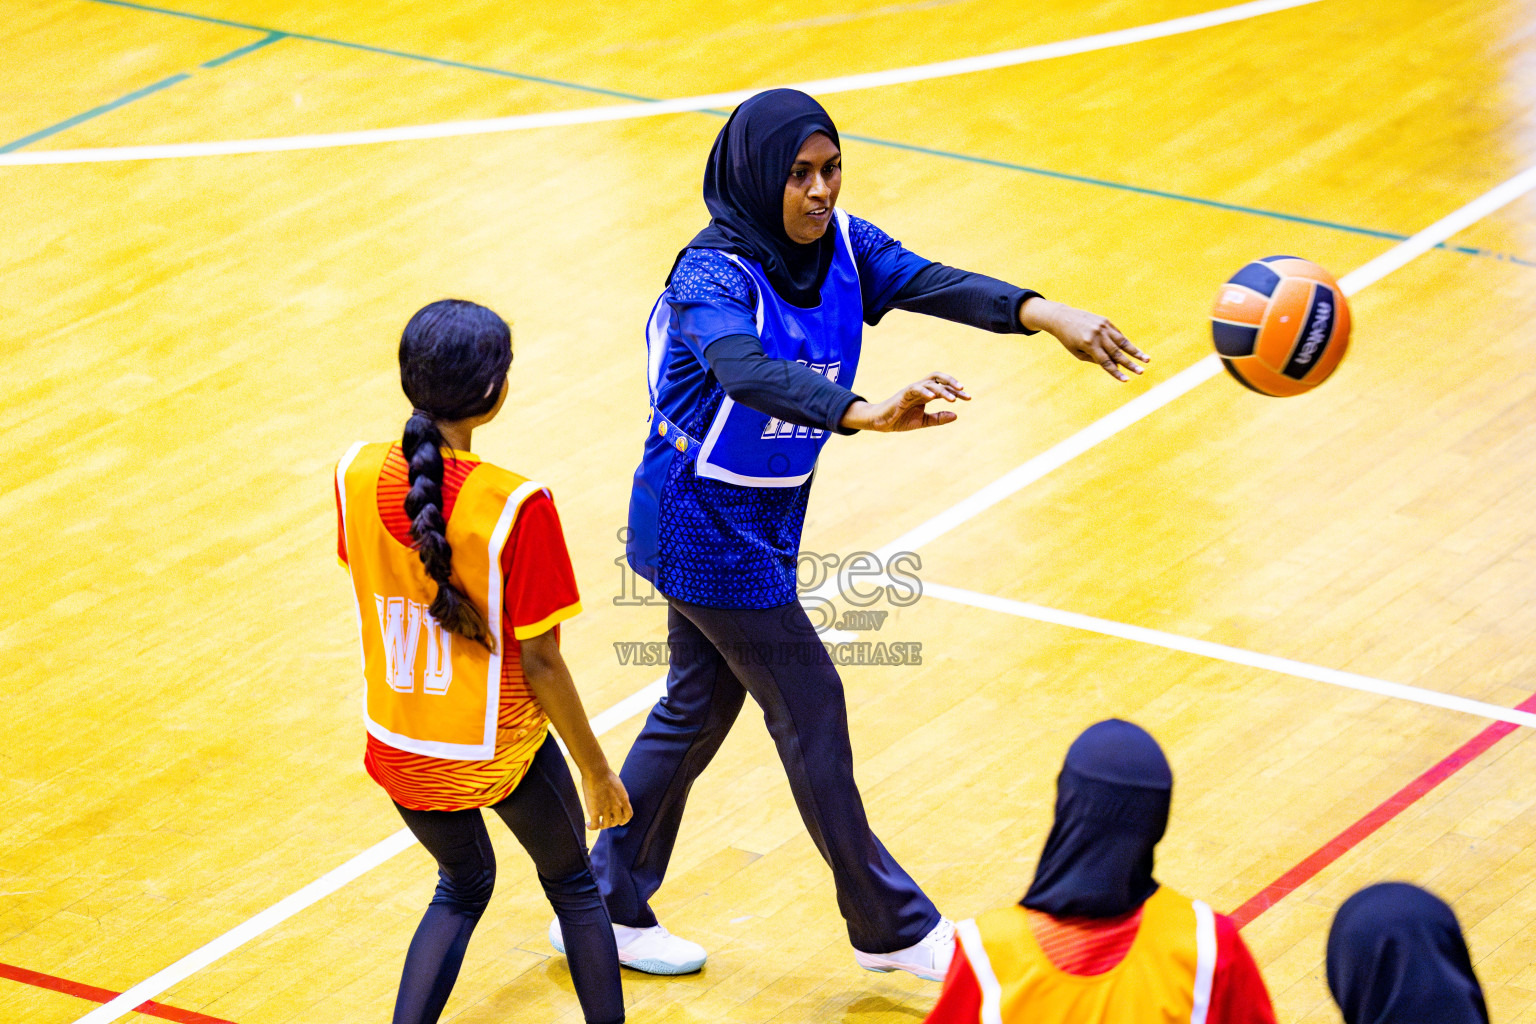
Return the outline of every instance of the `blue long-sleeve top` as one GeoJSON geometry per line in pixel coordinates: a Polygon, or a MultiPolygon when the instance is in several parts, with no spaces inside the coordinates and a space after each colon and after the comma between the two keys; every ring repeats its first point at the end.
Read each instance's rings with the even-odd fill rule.
{"type": "MultiPolygon", "coordinates": [[[[638,470],[631,508],[630,564],[671,598],[717,608],[765,608],[796,600],[795,568],[811,480],[794,487],[749,488],[699,475],[688,458],[665,458],[660,478],[651,476],[649,455],[638,470]]],[[[679,259],[665,294],[668,348],[652,348],[653,398],[660,415],[694,438],[702,437],[727,396],[740,404],[796,425],[852,433],[839,424],[856,393],[797,362],[766,357],[757,333],[758,288],[750,274],[719,251],[690,248],[679,259]]],[[[927,260],[911,252],[869,221],[848,217],[850,248],[858,274],[862,320],[873,326],[892,308],[926,313],[999,333],[1027,333],[1018,320],[1021,304],[1039,293],[927,260]]],[[[653,432],[647,439],[647,451],[670,447],[653,432]]]]}
{"type": "MultiPolygon", "coordinates": [[[[671,303],[690,348],[702,353],[709,372],[734,401],[795,424],[853,433],[839,424],[848,406],[861,396],[796,362],[767,358],[755,332],[756,286],[747,272],[715,250],[696,249],[685,252],[672,278],[671,303]]],[[[858,266],[865,322],[875,326],[891,308],[927,314],[998,333],[1035,333],[1022,328],[1018,314],[1023,301],[1040,293],[983,275],[928,261],[910,251],[874,224],[850,215],[849,233],[858,266]]]]}

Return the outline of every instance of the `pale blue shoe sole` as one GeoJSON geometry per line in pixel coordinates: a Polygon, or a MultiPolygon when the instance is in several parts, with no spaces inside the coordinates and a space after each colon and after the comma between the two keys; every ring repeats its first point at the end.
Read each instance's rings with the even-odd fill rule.
{"type": "MultiPolygon", "coordinates": [[[[621,966],[649,974],[664,976],[675,976],[694,973],[702,969],[707,958],[677,964],[658,960],[645,959],[632,961],[620,960],[621,966]]],[[[566,951],[563,942],[563,937],[557,938],[552,928],[549,940],[557,953],[564,955],[566,951]]]]}
{"type": "Polygon", "coordinates": [[[856,960],[857,965],[870,973],[892,973],[900,971],[910,974],[923,980],[940,982],[944,980],[943,976],[933,974],[929,972],[922,972],[905,967],[885,966],[870,966],[856,960]]]}
{"type": "Polygon", "coordinates": [[[625,961],[620,959],[621,966],[652,975],[673,976],[689,974],[701,970],[705,963],[705,959],[692,960],[676,964],[664,961],[643,959],[631,961],[625,961]]]}

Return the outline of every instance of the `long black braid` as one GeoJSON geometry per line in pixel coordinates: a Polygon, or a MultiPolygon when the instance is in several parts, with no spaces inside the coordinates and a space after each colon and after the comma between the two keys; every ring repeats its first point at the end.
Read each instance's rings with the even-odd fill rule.
{"type": "Polygon", "coordinates": [[[404,329],[399,350],[402,389],[414,408],[403,429],[402,452],[409,465],[410,490],[404,502],[417,552],[429,576],[437,583],[437,593],[428,611],[447,630],[491,647],[495,642],[482,611],[451,582],[452,563],[443,510],[444,440],[437,424],[480,416],[495,407],[512,358],[510,329],[497,313],[471,302],[449,299],[431,303],[416,313],[404,329]]]}

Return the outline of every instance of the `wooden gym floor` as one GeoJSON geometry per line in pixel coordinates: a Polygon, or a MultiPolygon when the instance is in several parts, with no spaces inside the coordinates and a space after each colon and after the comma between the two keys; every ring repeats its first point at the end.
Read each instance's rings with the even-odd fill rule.
{"type": "MultiPolygon", "coordinates": [[[[228,932],[400,828],[386,797],[362,773],[355,626],[334,549],[330,468],[351,440],[394,437],[406,413],[392,359],[401,325],[423,303],[449,294],[483,301],[515,322],[514,401],[476,440],[481,453],[549,484],[559,502],[588,611],[567,628],[564,647],[594,715],[654,682],[658,668],[621,664],[615,644],[662,639],[662,609],[619,604],[619,530],[646,414],[641,324],[677,249],[705,221],[697,183],[719,116],[686,113],[458,138],[147,161],[1,167],[0,536],[9,567],[0,638],[7,741],[0,751],[0,1021],[67,1022],[228,932]]],[[[1536,199],[1524,195],[1356,295],[1354,348],[1334,380],[1308,398],[1264,400],[1219,375],[1031,484],[922,540],[924,598],[858,639],[921,643],[922,665],[846,669],[859,776],[876,830],[949,915],[960,919],[1020,895],[1045,834],[1060,756],[1080,728],[1111,714],[1138,720],[1162,740],[1178,778],[1172,825],[1158,853],[1162,880],[1241,915],[1284,1022],[1337,1021],[1321,973],[1326,927],[1338,902],[1368,881],[1400,877],[1430,886],[1458,909],[1497,1024],[1536,1021],[1536,748],[1526,727],[1423,702],[1445,693],[1511,709],[1536,695],[1536,199]],[[1385,696],[1373,679],[1428,690],[1385,696]]],[[[1121,387],[1043,338],[998,337],[899,313],[868,335],[860,390],[878,396],[934,368],[955,372],[978,396],[954,426],[913,436],[837,438],[826,451],[805,535],[806,549],[841,556],[890,543],[1208,354],[1204,316],[1216,285],[1248,259],[1285,251],[1346,273],[1536,162],[1536,1],[1323,0],[1215,27],[1012,67],[827,95],[846,142],[844,203],[931,258],[1005,277],[1110,316],[1156,359],[1147,378],[1121,387]]],[[[7,153],[297,135],[492,117],[822,79],[1067,40],[1197,14],[1220,0],[1012,3],[985,0],[612,6],[591,0],[314,5],[287,0],[0,0],[0,149],[7,153]]],[[[749,712],[698,786],[658,910],[666,925],[710,948],[703,975],[672,980],[625,974],[632,1021],[917,1022],[937,986],[855,968],[822,865],[802,829],[760,721],[749,712]]],[[[165,1019],[267,1024],[387,1020],[405,947],[434,882],[429,857],[413,846],[171,986],[152,1009],[165,1019]]],[[[517,845],[495,827],[501,879],[447,1011],[458,1022],[580,1020],[566,968],[544,939],[549,913],[517,845]]],[[[604,743],[618,763],[642,719],[615,713],[604,743]]]]}

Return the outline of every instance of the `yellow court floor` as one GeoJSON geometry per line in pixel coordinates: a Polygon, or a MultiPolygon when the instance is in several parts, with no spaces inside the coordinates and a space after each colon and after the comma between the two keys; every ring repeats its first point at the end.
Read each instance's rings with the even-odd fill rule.
{"type": "MultiPolygon", "coordinates": [[[[1527,191],[1356,293],[1354,347],[1335,378],[1309,397],[1265,400],[1220,374],[1042,471],[1018,470],[1208,356],[1207,308],[1218,284],[1250,258],[1292,252],[1346,274],[1536,163],[1536,0],[1295,0],[1212,25],[982,70],[826,93],[846,148],[843,204],[929,258],[1005,278],[1108,316],[1155,358],[1146,377],[1121,386],[1043,337],[998,336],[897,312],[867,334],[858,388],[878,397],[936,368],[957,374],[977,398],[944,430],[835,439],[821,461],[804,547],[840,560],[862,550],[914,551],[925,595],[851,640],[921,644],[921,663],[844,669],[860,781],[875,829],[948,915],[961,919],[1020,896],[1046,833],[1061,755],[1082,727],[1112,714],[1139,721],[1165,744],[1178,784],[1158,877],[1239,917],[1285,1024],[1337,1020],[1321,971],[1328,920],[1351,891],[1385,877],[1428,885],[1459,912],[1496,1024],[1536,1023],[1536,742],[1507,712],[1536,696],[1536,203],[1527,191]]],[[[564,629],[564,649],[591,714],[622,704],[661,674],[624,653],[664,637],[664,607],[626,601],[619,535],[647,413],[642,324],[678,249],[706,221],[698,181],[721,114],[708,109],[479,134],[148,159],[18,164],[25,153],[315,135],[551,112],[838,78],[1097,36],[1216,11],[1224,0],[836,0],[832,4],[303,3],[292,0],[0,0],[0,247],[0,537],[10,570],[1,613],[0,1020],[64,1024],[226,934],[400,829],[394,809],[362,770],[355,623],[334,554],[333,465],[352,440],[396,437],[407,413],[394,359],[400,329],[415,308],[446,295],[483,301],[514,323],[513,397],[476,450],[549,486],[558,502],[587,611],[564,629]]],[[[625,973],[630,1021],[914,1023],[938,986],[855,967],[825,868],[801,825],[766,732],[748,713],[696,787],[658,913],[711,951],[703,974],[673,980],[625,973]]],[[[405,948],[435,881],[429,856],[412,846],[163,988],[154,1019],[270,1024],[387,1020],[405,948]]],[[[466,1023],[580,1019],[567,968],[544,938],[549,913],[522,849],[494,827],[501,876],[444,1018],[466,1023]]],[[[638,698],[602,719],[615,766],[643,721],[638,698]]]]}

